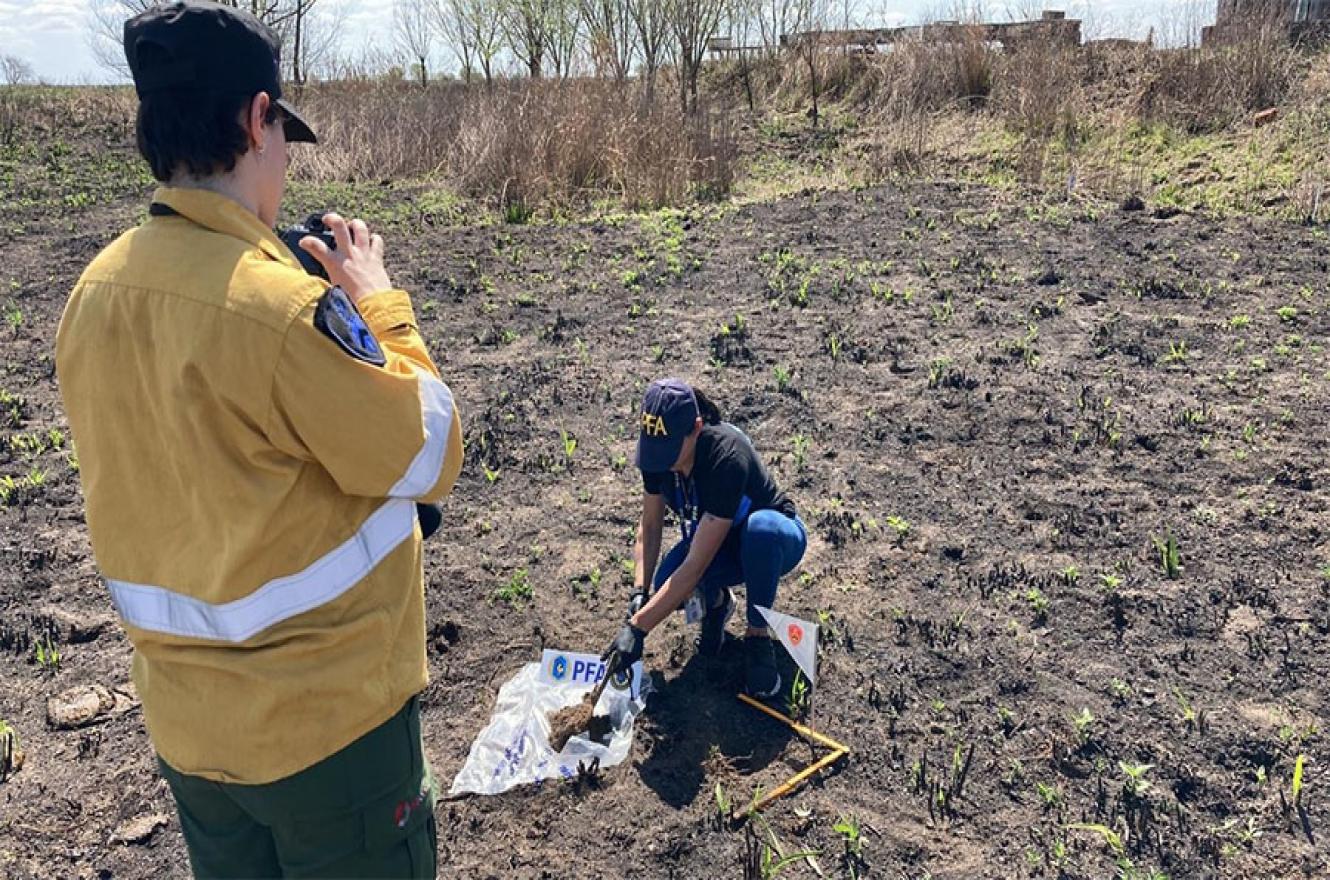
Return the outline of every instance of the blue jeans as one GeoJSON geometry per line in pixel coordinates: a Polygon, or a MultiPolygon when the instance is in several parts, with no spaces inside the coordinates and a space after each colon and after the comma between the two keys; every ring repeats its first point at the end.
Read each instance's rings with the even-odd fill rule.
{"type": "MultiPolygon", "coordinates": [[[[754,513],[741,525],[738,544],[728,540],[716,554],[699,582],[708,608],[714,607],[723,588],[743,584],[745,588],[748,626],[763,629],[768,625],[755,606],[773,608],[779,579],[799,564],[806,549],[807,537],[805,526],[798,517],[790,518],[775,510],[762,510],[754,513]]],[[[690,541],[680,541],[666,554],[655,573],[653,589],[659,589],[682,563],[690,550],[690,541]]]]}

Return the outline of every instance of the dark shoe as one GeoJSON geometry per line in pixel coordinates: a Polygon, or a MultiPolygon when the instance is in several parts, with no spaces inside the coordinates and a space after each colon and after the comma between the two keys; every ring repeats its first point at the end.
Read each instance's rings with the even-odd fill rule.
{"type": "Polygon", "coordinates": [[[771,697],[779,691],[781,686],[781,679],[777,666],[774,642],[769,636],[745,637],[744,644],[746,667],[746,689],[749,695],[760,698],[771,697]]]}
{"type": "Polygon", "coordinates": [[[736,603],[732,590],[726,588],[722,595],[722,602],[718,607],[708,609],[702,620],[700,633],[696,640],[696,649],[700,656],[713,658],[719,655],[725,643],[727,623],[733,613],[736,603]]]}

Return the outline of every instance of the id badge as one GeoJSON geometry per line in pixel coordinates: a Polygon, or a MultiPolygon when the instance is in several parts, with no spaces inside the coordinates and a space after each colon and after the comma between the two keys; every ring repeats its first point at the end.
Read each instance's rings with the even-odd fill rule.
{"type": "Polygon", "coordinates": [[[686,623],[690,625],[700,622],[705,615],[704,603],[701,596],[698,592],[694,592],[687,601],[684,607],[686,623]]]}

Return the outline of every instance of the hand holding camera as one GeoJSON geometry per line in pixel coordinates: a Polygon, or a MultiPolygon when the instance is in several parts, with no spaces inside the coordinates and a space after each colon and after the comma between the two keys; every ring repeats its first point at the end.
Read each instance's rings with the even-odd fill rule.
{"type": "Polygon", "coordinates": [[[383,262],[384,243],[381,236],[371,233],[363,220],[355,219],[349,222],[334,211],[320,215],[311,215],[304,224],[287,229],[281,237],[307,270],[342,288],[355,304],[374,293],[390,289],[392,285],[383,262]]]}
{"type": "MultiPolygon", "coordinates": [[[[354,303],[374,293],[390,289],[392,285],[383,264],[383,239],[377,234],[371,235],[364,221],[357,219],[349,223],[336,212],[310,215],[304,223],[284,230],[279,236],[309,274],[323,278],[342,288],[354,303]]],[[[442,523],[442,511],[437,505],[416,503],[417,515],[423,538],[430,538],[442,523]]]]}

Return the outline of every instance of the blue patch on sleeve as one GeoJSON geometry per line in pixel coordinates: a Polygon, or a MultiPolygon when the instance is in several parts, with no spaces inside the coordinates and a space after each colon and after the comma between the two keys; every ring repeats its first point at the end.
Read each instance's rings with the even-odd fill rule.
{"type": "Polygon", "coordinates": [[[347,294],[338,285],[328,289],[318,302],[314,317],[314,325],[354,358],[381,367],[387,362],[382,348],[347,294]]]}

